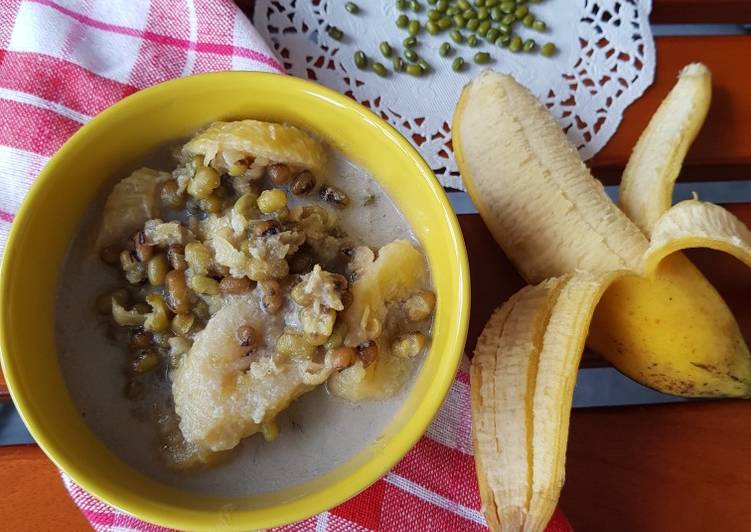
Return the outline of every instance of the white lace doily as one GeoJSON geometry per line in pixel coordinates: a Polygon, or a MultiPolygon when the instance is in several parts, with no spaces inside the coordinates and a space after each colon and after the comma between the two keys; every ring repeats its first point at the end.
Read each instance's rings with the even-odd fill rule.
{"type": "MultiPolygon", "coordinates": [[[[533,13],[548,24],[548,30],[544,34],[516,25],[514,30],[524,38],[533,37],[538,43],[553,41],[560,51],[551,59],[538,54],[514,53],[485,42],[477,48],[450,43],[457,50],[449,59],[438,56],[440,43],[451,40],[446,32],[437,36],[421,33],[416,51],[429,62],[434,71],[420,78],[391,72],[386,79],[355,67],[353,56],[358,49],[392,69],[391,61],[382,57],[377,49],[380,41],[387,41],[403,57],[402,41],[408,34],[394,25],[398,13],[393,0],[356,0],[361,10],[357,16],[347,13],[344,0],[256,0],[254,22],[261,35],[270,42],[290,74],[316,81],[352,96],[391,123],[417,146],[444,186],[462,189],[450,144],[450,122],[454,107],[463,86],[480,72],[480,67],[472,63],[471,58],[478,51],[489,51],[493,59],[489,67],[513,75],[551,108],[572,142],[577,145],[583,158],[589,159],[604,146],[618,128],[624,110],[654,81],[655,47],[648,20],[652,0],[550,0],[530,5],[533,13]],[[470,64],[462,73],[451,70],[451,62],[458,53],[470,64]],[[341,42],[331,39],[324,29],[333,24],[345,33],[341,42]]],[[[418,16],[423,21],[430,6],[422,0],[423,10],[418,16]]]]}

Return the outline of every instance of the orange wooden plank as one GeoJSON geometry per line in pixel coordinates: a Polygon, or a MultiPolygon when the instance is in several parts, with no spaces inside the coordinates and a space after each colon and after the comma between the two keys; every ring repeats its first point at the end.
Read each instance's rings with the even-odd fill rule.
{"type": "MultiPolygon", "coordinates": [[[[654,0],[650,22],[658,24],[681,24],[685,23],[704,24],[708,23],[721,24],[738,24],[751,22],[751,0],[654,0]]],[[[248,17],[252,18],[255,0],[235,0],[235,2],[248,17]]]]}
{"type": "Polygon", "coordinates": [[[696,180],[751,179],[751,137],[748,133],[751,122],[751,100],[746,92],[751,83],[751,70],[742,66],[743,60],[751,55],[751,35],[739,36],[657,37],[657,67],[654,84],[626,110],[620,127],[607,145],[591,161],[595,174],[605,182],[616,183],[636,141],[662,100],[673,85],[680,69],[689,62],[701,61],[711,69],[713,76],[713,100],[706,123],[689,153],[681,179],[696,180]]]}
{"type": "Polygon", "coordinates": [[[734,24],[751,23],[751,0],[654,0],[650,19],[651,23],[666,24],[683,24],[687,23],[702,24],[710,23],[717,24],[734,24]]]}
{"type": "Polygon", "coordinates": [[[751,403],[747,401],[717,401],[710,402],[661,406],[578,410],[573,412],[568,450],[566,480],[562,495],[562,508],[577,532],[653,532],[749,531],[748,502],[751,498],[751,469],[746,464],[751,449],[751,403]]]}
{"type": "MultiPolygon", "coordinates": [[[[621,532],[639,531],[686,532],[713,530],[741,530],[746,522],[747,502],[751,496],[751,469],[744,466],[751,447],[751,403],[742,401],[718,401],[651,407],[576,410],[572,416],[566,480],[562,497],[563,509],[578,532],[600,531],[621,532]]],[[[90,529],[65,490],[55,467],[36,446],[0,447],[0,481],[4,487],[0,501],[0,529],[18,531],[76,531],[90,529]]]]}
{"type": "Polygon", "coordinates": [[[57,469],[36,445],[0,447],[0,522],[0,529],[15,532],[80,531],[91,530],[91,527],[67,494],[57,469]]]}

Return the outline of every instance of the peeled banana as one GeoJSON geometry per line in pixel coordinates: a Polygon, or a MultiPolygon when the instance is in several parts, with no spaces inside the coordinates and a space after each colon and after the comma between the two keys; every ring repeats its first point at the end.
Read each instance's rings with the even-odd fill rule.
{"type": "MultiPolygon", "coordinates": [[[[688,396],[745,396],[751,394],[751,356],[730,310],[715,289],[689,260],[680,255],[667,258],[664,264],[651,264],[647,271],[643,259],[651,244],[645,235],[605,194],[601,184],[593,178],[546,108],[511,77],[487,71],[465,88],[454,115],[453,142],[458,164],[469,193],[489,229],[521,274],[531,283],[580,270],[595,272],[623,269],[636,273],[619,279],[603,297],[594,318],[588,344],[631,378],[666,393],[688,396]],[[720,365],[721,371],[707,372],[703,367],[720,365]]],[[[672,136],[664,134],[655,152],[642,140],[634,156],[656,163],[674,153],[666,145],[684,142],[684,127],[672,136]]],[[[659,111],[645,133],[653,136],[661,136],[660,118],[668,115],[659,111]]],[[[702,87],[706,81],[696,72],[709,72],[697,66],[682,72],[702,87]]],[[[660,171],[653,179],[672,180],[675,172],[660,171]]],[[[683,124],[678,108],[668,117],[683,124]]],[[[678,81],[683,95],[688,81],[678,81]]],[[[673,92],[664,105],[672,107],[673,92]]],[[[690,107],[684,105],[685,113],[696,115],[690,107]]]]}
{"type": "Polygon", "coordinates": [[[454,115],[453,146],[464,184],[491,233],[526,280],[533,283],[581,269],[589,271],[606,271],[622,268],[636,268],[648,244],[647,239],[606,195],[601,184],[592,177],[573,146],[569,143],[555,120],[530,92],[509,76],[486,71],[465,88],[454,115]]]}
{"type": "Polygon", "coordinates": [[[672,188],[686,152],[703,122],[709,103],[709,71],[702,65],[691,65],[682,71],[677,85],[663,103],[639,141],[624,176],[621,205],[631,219],[611,203],[545,108],[511,77],[487,71],[465,88],[453,118],[453,147],[467,189],[496,240],[528,281],[539,284],[522,289],[493,314],[479,339],[471,367],[472,402],[477,472],[485,515],[491,530],[543,531],[555,507],[563,482],[568,423],[577,367],[585,341],[630,377],[659,390],[685,396],[749,396],[751,392],[751,356],[734,318],[716,290],[680,250],[692,247],[707,247],[729,253],[751,266],[751,232],[735,216],[718,206],[691,199],[670,208],[672,188]]]}

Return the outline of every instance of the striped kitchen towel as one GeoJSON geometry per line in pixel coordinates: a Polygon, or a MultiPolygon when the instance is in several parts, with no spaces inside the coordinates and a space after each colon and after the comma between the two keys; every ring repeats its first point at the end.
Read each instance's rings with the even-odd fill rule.
{"type": "MultiPolygon", "coordinates": [[[[88,119],[119,100],[140,89],[168,79],[201,72],[233,69],[283,72],[283,68],[242,12],[229,0],[0,0],[0,253],[22,199],[47,159],[88,119]]],[[[428,432],[393,470],[364,492],[340,506],[283,530],[333,530],[340,531],[383,530],[478,531],[487,529],[481,510],[472,453],[468,377],[466,368],[460,371],[443,407],[428,432]]],[[[120,532],[162,530],[123,513],[90,496],[63,474],[63,480],[74,500],[96,530],[120,532]]],[[[571,528],[559,512],[548,527],[552,531],[567,531],[571,528]]]]}
{"type": "Polygon", "coordinates": [[[207,71],[232,70],[284,71],[282,66],[242,12],[229,0],[0,0],[0,251],[4,246],[14,215],[33,180],[47,160],[78,128],[93,116],[135,91],[169,79],[207,71]]]}

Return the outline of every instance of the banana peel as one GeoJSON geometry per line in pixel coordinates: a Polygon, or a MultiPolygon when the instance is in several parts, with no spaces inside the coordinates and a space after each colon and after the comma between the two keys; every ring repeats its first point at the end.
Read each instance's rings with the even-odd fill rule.
{"type": "Polygon", "coordinates": [[[598,301],[611,282],[627,273],[622,271],[594,273],[585,272],[549,279],[538,285],[525,287],[495,311],[478,340],[470,371],[475,456],[479,487],[488,526],[495,531],[544,530],[555,509],[565,476],[565,454],[571,405],[577,369],[586,342],[586,331],[598,301]]]}
{"type": "Polygon", "coordinates": [[[692,63],[683,68],[676,84],[659,108],[640,137],[628,162],[621,181],[619,198],[621,209],[648,237],[661,215],[669,209],[672,203],[672,191],[687,152],[698,133],[706,117],[711,102],[711,74],[704,64],[692,63]]]}
{"type": "Polygon", "coordinates": [[[751,357],[735,320],[719,294],[680,250],[692,247],[707,247],[729,253],[751,266],[751,231],[722,207],[693,200],[670,207],[669,198],[682,161],[705,116],[709,100],[709,71],[700,64],[683,69],[678,83],[657,112],[635,149],[624,185],[623,208],[636,219],[632,221],[608,199],[546,109],[511,77],[487,71],[465,88],[453,118],[454,152],[467,189],[494,237],[525,278],[536,285],[523,289],[494,313],[480,337],[471,368],[473,420],[478,478],[486,518],[492,530],[543,530],[554,509],[562,487],[569,417],[577,366],[586,341],[633,379],[665,392],[689,396],[748,396],[751,391],[751,357]]]}
{"type": "Polygon", "coordinates": [[[554,305],[561,287],[561,279],[550,279],[538,285],[525,287],[494,312],[478,340],[470,371],[475,449],[486,451],[475,453],[478,482],[488,524],[492,530],[521,530],[526,519],[532,484],[531,416],[534,389],[543,337],[554,305]]]}
{"type": "Polygon", "coordinates": [[[602,298],[592,321],[587,346],[601,354],[621,372],[639,382],[665,393],[689,397],[743,397],[748,395],[751,358],[737,322],[717,291],[684,254],[676,252],[650,264],[655,269],[646,276],[632,274],[615,280],[602,298]]]}
{"type": "Polygon", "coordinates": [[[651,243],[643,258],[643,271],[651,271],[667,256],[679,250],[691,248],[709,248],[729,254],[751,267],[751,230],[741,221],[727,210],[715,204],[693,200],[686,200],[677,204],[665,213],[658,221],[653,231],[651,243]]]}

